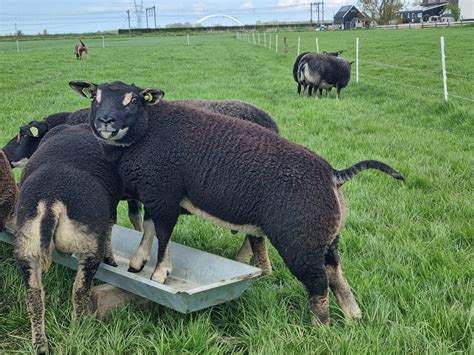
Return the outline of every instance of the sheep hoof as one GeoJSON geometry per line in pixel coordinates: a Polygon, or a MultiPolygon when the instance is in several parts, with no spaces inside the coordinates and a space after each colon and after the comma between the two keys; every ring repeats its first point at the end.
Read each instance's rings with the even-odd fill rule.
{"type": "Polygon", "coordinates": [[[157,269],[156,269],[152,275],[150,280],[163,284],[165,283],[168,276],[171,271],[171,268],[169,267],[161,267],[157,269]]]}
{"type": "Polygon", "coordinates": [[[113,257],[105,257],[103,261],[105,264],[115,267],[119,266],[118,265],[115,261],[113,257]]]}
{"type": "Polygon", "coordinates": [[[141,272],[143,269],[146,262],[143,262],[142,266],[139,268],[135,268],[131,266],[129,266],[128,271],[128,272],[137,273],[141,272]]]}
{"type": "Polygon", "coordinates": [[[148,260],[149,259],[136,260],[134,258],[130,261],[128,271],[130,272],[137,273],[142,271],[148,260]]]}

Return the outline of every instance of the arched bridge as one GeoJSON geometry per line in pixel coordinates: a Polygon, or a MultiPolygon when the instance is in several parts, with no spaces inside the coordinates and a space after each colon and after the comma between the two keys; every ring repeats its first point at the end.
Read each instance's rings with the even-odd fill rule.
{"type": "Polygon", "coordinates": [[[216,18],[224,18],[231,21],[240,26],[244,26],[244,24],[234,17],[228,15],[222,14],[211,14],[213,15],[209,15],[202,18],[197,21],[196,24],[201,24],[205,21],[209,19],[216,18]]]}

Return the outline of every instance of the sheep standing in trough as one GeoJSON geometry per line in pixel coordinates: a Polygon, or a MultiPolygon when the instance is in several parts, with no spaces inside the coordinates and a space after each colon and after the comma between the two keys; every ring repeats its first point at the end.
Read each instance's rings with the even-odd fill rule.
{"type": "Polygon", "coordinates": [[[117,204],[123,193],[123,187],[114,164],[105,159],[100,142],[92,135],[88,126],[84,124],[76,126],[62,125],[51,130],[45,137],[23,171],[21,178],[18,200],[15,211],[16,225],[15,256],[26,286],[27,310],[31,321],[33,345],[38,352],[43,353],[47,351],[47,340],[44,327],[44,293],[41,281],[41,274],[49,269],[53,248],[62,253],[75,254],[78,258],[78,269],[73,288],[73,317],[77,317],[86,312],[90,294],[91,283],[101,261],[116,267],[110,243],[111,228],[115,220],[117,204]]]}
{"type": "Polygon", "coordinates": [[[337,93],[336,98],[339,100],[341,90],[349,84],[352,63],[337,57],[314,53],[309,53],[301,58],[298,69],[298,81],[309,86],[308,92],[308,96],[311,96],[313,88],[315,90],[316,98],[318,97],[317,92],[318,89],[331,89],[332,87],[336,87],[337,93]]]}
{"type": "Polygon", "coordinates": [[[82,40],[78,40],[80,41],[80,43],[75,45],[75,51],[76,59],[81,60],[83,55],[83,53],[88,53],[88,49],[87,47],[82,40]]]}
{"type": "MultiPolygon", "coordinates": [[[[307,54],[312,53],[317,53],[315,52],[304,52],[297,56],[297,57],[293,66],[293,77],[294,79],[297,83],[297,93],[300,94],[301,92],[301,86],[304,86],[303,95],[306,95],[306,90],[308,86],[308,85],[303,79],[300,83],[298,76],[298,71],[300,64],[301,59],[307,54]]],[[[343,52],[343,50],[339,50],[341,51],[333,52],[323,52],[324,55],[336,57],[340,56],[343,52]]],[[[332,87],[330,87],[326,89],[326,97],[330,91],[331,91],[332,87]]],[[[323,88],[319,88],[320,95],[322,95],[322,92],[323,88]]]]}
{"type": "Polygon", "coordinates": [[[11,225],[13,214],[13,212],[18,192],[18,191],[15,179],[7,157],[6,156],[3,151],[0,151],[0,231],[4,231],[5,227],[11,225]]]}
{"type": "Polygon", "coordinates": [[[93,91],[90,120],[91,129],[98,138],[107,144],[105,151],[108,156],[117,158],[118,171],[127,188],[137,193],[154,223],[159,246],[156,267],[150,279],[163,284],[172,268],[168,244],[182,208],[214,223],[257,236],[267,236],[282,257],[289,269],[304,285],[308,293],[314,322],[329,324],[328,286],[333,290],[345,316],[350,319],[360,319],[361,312],[343,274],[337,250],[337,244],[345,213],[345,204],[340,186],[366,168],[379,169],[398,179],[404,179],[401,175],[386,164],[375,161],[363,161],[343,171],[335,170],[327,161],[305,148],[290,142],[268,130],[251,123],[169,102],[159,102],[165,93],[156,89],[143,89],[120,82],[107,83],[98,85],[82,81],[72,81],[69,85],[83,96],[85,90],[93,91]]]}
{"type": "MultiPolygon", "coordinates": [[[[173,103],[185,106],[191,108],[196,108],[210,112],[223,114],[229,117],[236,118],[254,123],[276,133],[279,133],[278,126],[269,114],[262,110],[250,104],[239,101],[226,100],[222,101],[208,100],[178,100],[173,103]]],[[[238,262],[249,263],[252,257],[254,257],[255,265],[262,269],[264,275],[271,274],[272,270],[264,238],[260,236],[246,235],[241,247],[235,258],[238,262]]],[[[139,246],[130,260],[128,271],[137,273],[141,271],[150,257],[153,239],[156,234],[153,222],[150,215],[145,210],[144,229],[144,233],[139,246]]]]}

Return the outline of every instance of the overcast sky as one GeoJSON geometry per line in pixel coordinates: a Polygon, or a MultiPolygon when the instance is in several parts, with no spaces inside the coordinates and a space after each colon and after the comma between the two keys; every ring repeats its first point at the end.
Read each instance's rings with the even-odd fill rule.
{"type": "MultiPolygon", "coordinates": [[[[126,11],[130,9],[132,29],[138,27],[138,21],[133,0],[95,0],[67,0],[0,0],[0,35],[11,34],[19,30],[26,34],[36,34],[46,29],[49,33],[80,32],[90,32],[112,30],[122,28],[128,28],[128,24],[126,11]]],[[[159,1],[161,0],[135,0],[139,9],[142,4],[142,27],[146,27],[145,9],[155,6],[157,27],[164,27],[168,24],[180,22],[188,22],[193,24],[205,16],[215,14],[223,14],[235,17],[244,24],[254,24],[258,21],[293,21],[310,20],[309,3],[322,0],[249,0],[238,1],[226,0],[217,1],[205,0],[159,1]]],[[[325,4],[325,19],[332,19],[333,15],[343,5],[356,4],[358,0],[327,0],[325,4]]],[[[148,18],[149,27],[154,27],[153,15],[148,18]]],[[[212,23],[229,24],[222,19],[215,19],[212,23]]],[[[313,18],[317,19],[318,14],[314,13],[313,18]]]]}

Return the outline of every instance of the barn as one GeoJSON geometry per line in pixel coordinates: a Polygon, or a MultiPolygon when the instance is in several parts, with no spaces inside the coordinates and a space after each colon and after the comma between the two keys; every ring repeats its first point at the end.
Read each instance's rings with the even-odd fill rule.
{"type": "Polygon", "coordinates": [[[334,17],[334,24],[339,25],[341,29],[345,29],[366,28],[370,25],[370,21],[367,16],[353,5],[348,5],[346,6],[342,6],[339,10],[334,17]]]}

